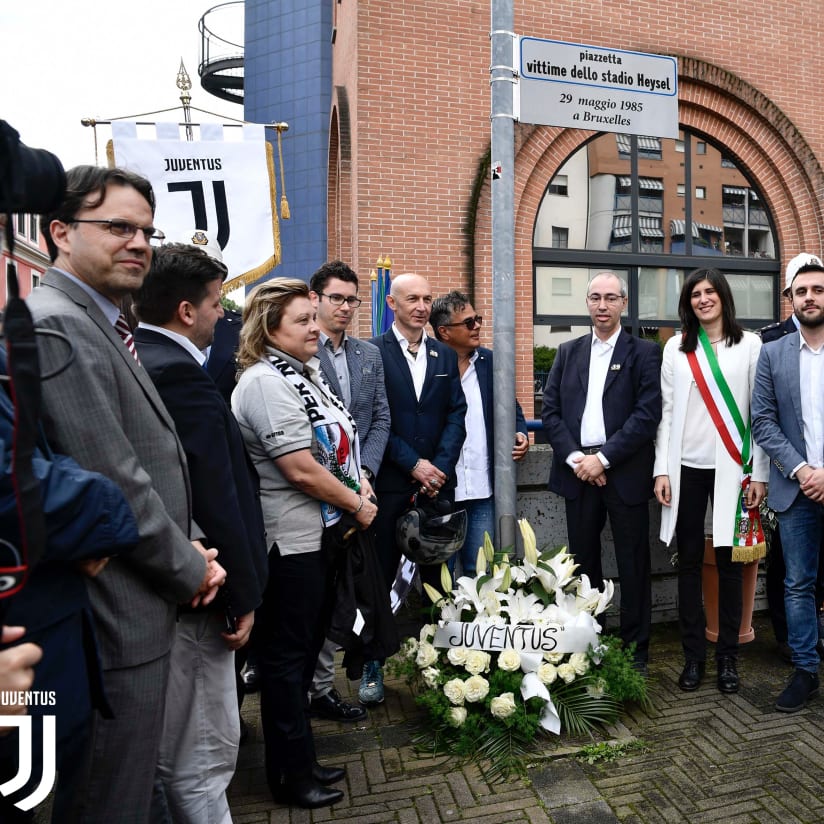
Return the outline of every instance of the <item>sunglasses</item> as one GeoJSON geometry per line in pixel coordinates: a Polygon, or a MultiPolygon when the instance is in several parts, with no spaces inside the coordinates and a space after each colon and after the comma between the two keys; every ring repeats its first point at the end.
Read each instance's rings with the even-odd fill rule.
{"type": "Polygon", "coordinates": [[[461,321],[453,323],[443,324],[446,327],[452,327],[465,326],[467,330],[471,331],[483,323],[483,318],[480,314],[473,317],[468,317],[461,321]]]}

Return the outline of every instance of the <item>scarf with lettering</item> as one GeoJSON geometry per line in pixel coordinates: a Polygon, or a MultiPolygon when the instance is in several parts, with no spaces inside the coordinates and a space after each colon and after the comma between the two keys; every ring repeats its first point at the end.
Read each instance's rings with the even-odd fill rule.
{"type": "Polygon", "coordinates": [[[741,478],[733,534],[732,560],[746,563],[758,560],[766,555],[766,541],[758,508],[747,508],[745,504],[746,493],[751,483],[753,442],[749,415],[745,425],[743,418],[721,369],[706,332],[701,327],[698,334],[698,346],[695,351],[687,353],[687,359],[698,389],[713,423],[728,454],[741,468],[741,478]]]}
{"type": "MultiPolygon", "coordinates": [[[[360,488],[360,458],[356,424],[348,411],[323,380],[318,370],[306,364],[302,373],[297,372],[287,361],[268,348],[264,362],[285,379],[296,389],[303,403],[314,434],[315,447],[312,452],[318,463],[334,475],[341,483],[357,492],[360,488]]],[[[329,527],[337,523],[343,515],[343,511],[328,502],[320,501],[321,515],[324,527],[329,527]]]]}

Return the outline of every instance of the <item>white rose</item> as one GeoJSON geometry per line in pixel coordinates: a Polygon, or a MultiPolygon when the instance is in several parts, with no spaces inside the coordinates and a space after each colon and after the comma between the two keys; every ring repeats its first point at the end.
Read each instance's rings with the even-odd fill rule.
{"type": "Polygon", "coordinates": [[[427,642],[421,642],[418,647],[416,658],[416,664],[421,668],[429,667],[437,661],[438,655],[437,651],[432,645],[427,642]]]}
{"type": "Polygon", "coordinates": [[[469,651],[466,647],[450,647],[447,652],[447,658],[453,665],[462,666],[466,663],[467,656],[469,651]]]}
{"type": "Polygon", "coordinates": [[[586,685],[586,691],[590,698],[600,699],[604,696],[606,687],[606,681],[602,678],[598,678],[594,684],[586,685]]]}
{"type": "Polygon", "coordinates": [[[470,650],[467,655],[465,665],[465,669],[472,675],[477,675],[483,672],[488,672],[491,658],[489,654],[483,651],[477,650],[470,650]]]}
{"type": "Polygon", "coordinates": [[[431,666],[421,670],[421,676],[428,688],[435,688],[438,682],[438,678],[440,674],[440,670],[431,666]]]}
{"type": "Polygon", "coordinates": [[[447,716],[448,722],[452,727],[459,727],[463,725],[467,717],[467,711],[465,707],[451,707],[447,716]]]}
{"type": "Polygon", "coordinates": [[[590,668],[590,663],[586,653],[578,652],[579,653],[574,653],[570,656],[569,663],[574,669],[576,674],[580,676],[586,674],[590,668]]]}
{"type": "Polygon", "coordinates": [[[569,662],[558,665],[557,670],[557,674],[565,683],[570,683],[575,679],[576,675],[575,669],[569,662]]]}
{"type": "Polygon", "coordinates": [[[537,673],[539,680],[545,685],[551,685],[557,679],[558,673],[556,666],[550,663],[542,663],[539,667],[537,673]]]}
{"type": "Polygon", "coordinates": [[[415,639],[410,637],[404,641],[403,654],[406,658],[411,659],[415,658],[418,648],[418,641],[415,639]]]}
{"type": "Polygon", "coordinates": [[[464,682],[464,692],[466,701],[473,703],[481,702],[487,696],[489,689],[489,683],[486,679],[479,675],[473,675],[464,682]]]}
{"type": "Polygon", "coordinates": [[[435,624],[426,624],[421,628],[419,636],[419,640],[422,642],[429,642],[432,638],[433,640],[437,627],[435,624]]]}
{"type": "Polygon", "coordinates": [[[543,654],[544,659],[548,662],[556,665],[562,662],[564,655],[563,653],[549,652],[543,654]]]}
{"type": "Polygon", "coordinates": [[[505,649],[498,655],[498,667],[504,671],[513,672],[519,669],[521,665],[521,656],[515,649],[505,649]]]}
{"type": "Polygon", "coordinates": [[[507,692],[491,699],[490,706],[490,712],[494,717],[503,719],[508,717],[515,712],[516,707],[513,693],[507,692]]]}
{"type": "Polygon", "coordinates": [[[453,705],[461,705],[464,703],[465,695],[464,683],[461,679],[455,678],[445,683],[443,687],[444,694],[453,705]]]}

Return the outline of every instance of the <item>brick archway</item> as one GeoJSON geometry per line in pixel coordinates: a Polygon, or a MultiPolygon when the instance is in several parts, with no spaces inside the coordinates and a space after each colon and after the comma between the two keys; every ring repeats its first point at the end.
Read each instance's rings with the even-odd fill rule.
{"type": "MultiPolygon", "coordinates": [[[[822,254],[824,213],[824,171],[798,129],[767,97],[741,79],[709,63],[692,58],[679,58],[679,116],[681,125],[724,146],[725,150],[758,186],[774,218],[781,257],[786,260],[802,250],[822,254]]],[[[520,124],[516,126],[515,211],[516,330],[519,339],[532,341],[532,245],[534,224],[547,184],[560,166],[596,132],[520,124]]],[[[475,236],[476,295],[492,294],[491,216],[490,187],[487,181],[478,205],[475,236]]],[[[531,346],[518,349],[516,366],[518,394],[522,401],[528,397],[532,381],[531,346]]],[[[482,308],[491,313],[490,303],[482,308]]]]}

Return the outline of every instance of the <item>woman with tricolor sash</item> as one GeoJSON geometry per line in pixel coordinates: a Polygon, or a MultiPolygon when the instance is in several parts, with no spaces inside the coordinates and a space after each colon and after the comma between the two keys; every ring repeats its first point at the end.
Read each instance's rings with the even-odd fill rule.
{"type": "Polygon", "coordinates": [[[750,404],[761,341],[756,335],[743,329],[736,320],[734,301],[727,279],[717,269],[699,269],[690,273],[683,284],[678,307],[683,333],[673,336],[664,347],[661,380],[663,411],[656,438],[655,494],[662,507],[660,537],[668,546],[675,534],[678,552],[678,610],[685,664],[678,683],[683,691],[697,690],[705,672],[706,641],[701,578],[705,542],[704,527],[708,499],[712,504],[712,535],[718,571],[719,633],[716,651],[718,689],[726,694],[739,691],[737,664],[738,640],[742,609],[742,564],[763,557],[766,549],[758,508],[765,495],[769,469],[768,458],[753,442],[750,429],[750,404]]]}

